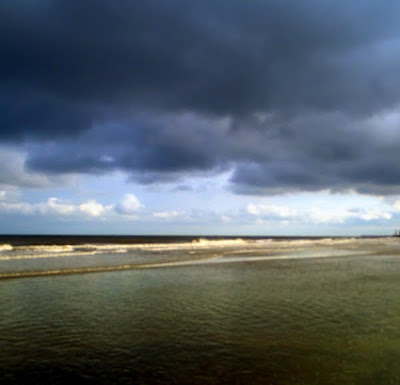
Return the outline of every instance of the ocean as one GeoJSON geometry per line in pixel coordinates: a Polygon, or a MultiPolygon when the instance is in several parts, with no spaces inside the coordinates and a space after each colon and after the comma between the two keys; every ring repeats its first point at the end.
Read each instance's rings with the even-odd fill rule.
{"type": "Polygon", "coordinates": [[[353,238],[165,237],[0,236],[0,384],[68,384],[76,380],[84,384],[306,384],[400,385],[400,238],[353,238]]]}

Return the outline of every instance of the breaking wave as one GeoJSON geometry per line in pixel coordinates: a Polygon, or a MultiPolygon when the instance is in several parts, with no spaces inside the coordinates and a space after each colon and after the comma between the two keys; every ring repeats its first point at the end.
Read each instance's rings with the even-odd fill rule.
{"type": "Polygon", "coordinates": [[[9,244],[3,244],[1,245],[0,246],[0,252],[9,251],[13,250],[13,246],[9,244]]]}
{"type": "MultiPolygon", "coordinates": [[[[48,258],[66,257],[76,255],[92,255],[109,253],[116,254],[122,254],[136,251],[147,252],[172,252],[187,251],[194,254],[196,251],[219,250],[243,250],[247,251],[256,250],[264,250],[269,251],[283,249],[291,249],[295,250],[299,248],[321,246],[343,246],[362,243],[367,243],[372,244],[382,242],[382,240],[353,238],[331,238],[309,239],[244,239],[240,238],[232,239],[213,239],[199,238],[188,242],[158,243],[118,244],[107,243],[109,244],[94,243],[71,245],[73,244],[57,245],[32,245],[14,246],[10,244],[4,244],[0,245],[0,260],[48,258]]],[[[388,238],[385,242],[389,242],[388,238]]]]}
{"type": "Polygon", "coordinates": [[[43,245],[13,246],[6,244],[0,246],[0,251],[10,252],[0,256],[0,260],[46,258],[53,258],[70,256],[75,255],[89,255],[109,253],[125,253],[136,250],[141,251],[154,251],[154,252],[204,249],[213,248],[232,248],[254,244],[254,241],[240,239],[208,240],[203,238],[199,238],[191,242],[171,243],[118,244],[105,244],[55,245],[43,245]]]}

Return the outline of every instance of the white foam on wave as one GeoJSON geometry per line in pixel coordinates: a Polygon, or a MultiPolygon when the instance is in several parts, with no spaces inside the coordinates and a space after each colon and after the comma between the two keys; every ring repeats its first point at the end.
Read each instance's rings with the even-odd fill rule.
{"type": "Polygon", "coordinates": [[[348,248],[354,246],[379,244],[383,242],[387,243],[388,239],[344,238],[295,239],[274,239],[268,238],[255,240],[238,238],[234,239],[212,239],[200,238],[189,242],[167,243],[125,244],[105,244],[55,245],[42,245],[14,246],[7,244],[0,245],[0,260],[25,259],[50,258],[64,257],[84,255],[92,255],[110,253],[114,254],[127,253],[136,251],[146,253],[175,252],[184,251],[190,254],[194,254],[198,251],[203,252],[218,250],[218,253],[223,253],[234,250],[237,252],[249,252],[253,251],[257,252],[264,250],[270,252],[286,250],[307,249],[314,246],[326,247],[335,246],[348,248]]]}
{"type": "Polygon", "coordinates": [[[209,240],[204,238],[200,238],[195,240],[194,240],[190,243],[195,246],[212,247],[220,247],[244,245],[251,243],[253,243],[253,241],[249,240],[245,240],[241,238],[231,239],[227,239],[209,240]]]}
{"type": "Polygon", "coordinates": [[[245,246],[253,243],[255,241],[249,240],[244,240],[240,238],[234,239],[223,239],[211,240],[203,238],[199,238],[190,242],[164,243],[126,244],[89,244],[77,246],[76,249],[92,248],[98,250],[107,250],[111,251],[124,249],[125,250],[142,250],[157,251],[190,250],[212,248],[234,247],[245,246]]]}
{"type": "Polygon", "coordinates": [[[261,247],[292,248],[311,246],[325,245],[334,245],[347,244],[355,241],[357,239],[352,237],[346,238],[330,238],[326,238],[304,239],[259,239],[255,241],[256,245],[261,247]]]}
{"type": "Polygon", "coordinates": [[[110,253],[114,254],[127,253],[131,251],[154,252],[188,251],[190,255],[197,250],[243,248],[250,244],[254,243],[254,241],[239,239],[225,239],[211,240],[200,238],[190,242],[168,243],[127,244],[105,244],[55,245],[37,245],[19,246],[3,245],[3,251],[10,251],[0,256],[0,260],[14,260],[29,259],[50,258],[65,257],[83,255],[92,255],[110,253]]]}
{"type": "Polygon", "coordinates": [[[36,245],[22,246],[18,246],[14,249],[22,252],[34,254],[39,253],[63,253],[74,250],[73,246],[68,244],[66,245],[36,245]]]}
{"type": "MultiPolygon", "coordinates": [[[[0,255],[0,261],[13,260],[20,260],[54,258],[64,257],[83,256],[103,254],[109,253],[108,251],[102,250],[89,250],[85,251],[81,250],[79,252],[75,251],[69,252],[48,253],[26,254],[18,254],[0,255]]],[[[112,252],[113,254],[122,253],[126,253],[128,250],[113,250],[112,252]]]]}
{"type": "Polygon", "coordinates": [[[0,252],[8,251],[12,251],[13,250],[13,246],[9,244],[1,244],[0,247],[0,252]]]}

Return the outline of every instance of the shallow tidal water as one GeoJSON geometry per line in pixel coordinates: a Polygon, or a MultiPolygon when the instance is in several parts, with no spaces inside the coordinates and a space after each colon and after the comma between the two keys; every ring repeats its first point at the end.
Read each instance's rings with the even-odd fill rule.
{"type": "MultiPolygon", "coordinates": [[[[363,246],[358,243],[354,246],[346,245],[346,254],[338,255],[338,248],[328,245],[316,258],[258,259],[245,254],[225,256],[224,263],[216,258],[209,263],[187,264],[87,274],[55,275],[0,280],[0,384],[66,384],[75,381],[90,384],[326,384],[384,385],[400,383],[400,258],[397,247],[385,248],[378,244],[363,246]],[[351,254],[354,250],[373,251],[368,253],[351,254]]],[[[295,249],[291,255],[306,255],[310,250],[295,249]]]]}

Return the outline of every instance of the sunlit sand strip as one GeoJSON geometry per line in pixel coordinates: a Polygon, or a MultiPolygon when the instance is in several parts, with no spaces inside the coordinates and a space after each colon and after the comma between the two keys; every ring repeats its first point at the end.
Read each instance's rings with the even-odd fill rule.
{"type": "Polygon", "coordinates": [[[361,249],[360,250],[324,248],[320,247],[322,248],[315,250],[311,250],[304,248],[297,248],[292,250],[280,249],[279,248],[272,250],[270,254],[264,255],[260,254],[248,257],[243,257],[242,254],[256,254],[264,251],[261,249],[237,250],[225,253],[224,259],[227,259],[229,257],[236,259],[242,258],[246,260],[250,258],[261,259],[259,258],[268,259],[277,259],[282,258],[286,259],[290,258],[297,259],[301,259],[313,257],[325,257],[348,256],[358,255],[373,254],[377,252],[373,250],[369,250],[361,249]],[[290,251],[290,254],[283,254],[284,250],[286,253],[290,251]]]}
{"type": "Polygon", "coordinates": [[[171,266],[179,266],[195,264],[200,263],[206,263],[207,260],[219,258],[222,256],[218,255],[215,255],[210,257],[199,260],[195,260],[177,261],[161,263],[147,264],[130,264],[115,266],[91,267],[53,270],[25,272],[5,273],[0,273],[0,279],[22,278],[33,277],[39,277],[57,275],[86,274],[87,273],[106,272],[128,270],[142,269],[166,267],[171,266]]]}
{"type": "Polygon", "coordinates": [[[323,258],[335,258],[339,257],[343,258],[353,256],[369,256],[375,253],[371,252],[363,252],[344,253],[340,254],[318,253],[311,255],[300,255],[302,256],[288,255],[260,256],[246,257],[224,256],[219,254],[205,258],[194,260],[175,261],[167,262],[144,264],[129,264],[117,266],[89,267],[84,268],[62,269],[43,271],[4,273],[0,274],[0,279],[24,278],[33,277],[40,277],[58,275],[64,275],[81,274],[107,272],[117,271],[134,270],[157,268],[181,266],[200,265],[209,264],[255,262],[259,261],[294,260],[314,259],[323,258]]]}
{"type": "Polygon", "coordinates": [[[354,256],[369,256],[375,254],[373,251],[369,252],[363,251],[355,252],[357,251],[351,252],[346,251],[344,252],[336,251],[338,252],[330,252],[326,251],[326,252],[313,253],[308,255],[279,255],[257,256],[248,256],[250,257],[230,255],[223,257],[217,261],[206,261],[203,263],[231,263],[248,262],[280,260],[298,260],[311,259],[332,258],[336,258],[340,257],[342,258],[354,256]]]}

